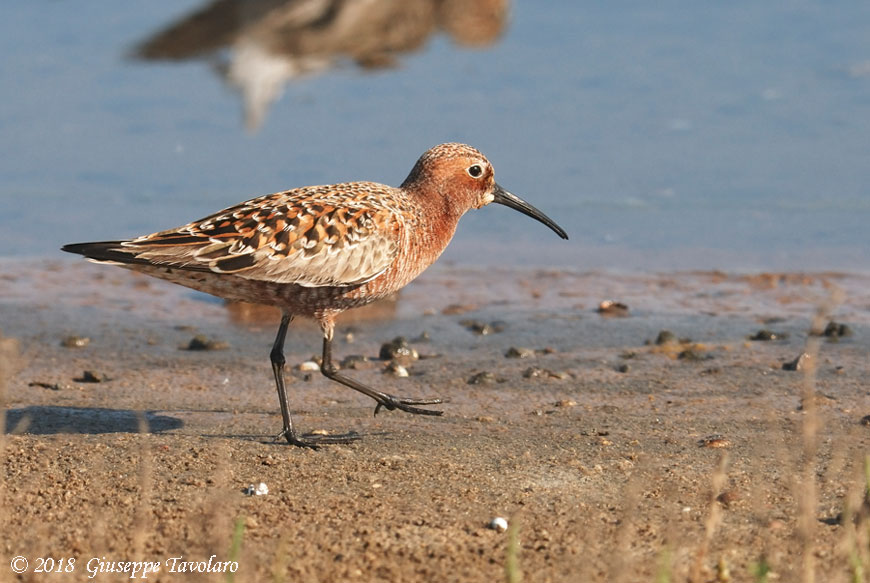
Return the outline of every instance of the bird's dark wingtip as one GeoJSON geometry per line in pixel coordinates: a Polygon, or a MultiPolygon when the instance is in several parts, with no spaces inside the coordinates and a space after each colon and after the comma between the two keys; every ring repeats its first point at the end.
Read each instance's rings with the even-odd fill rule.
{"type": "Polygon", "coordinates": [[[61,247],[62,251],[70,253],[82,255],[90,259],[108,261],[115,261],[130,262],[132,256],[128,253],[118,250],[123,241],[106,241],[104,242],[95,242],[75,243],[67,244],[61,247]]]}
{"type": "Polygon", "coordinates": [[[84,249],[87,247],[88,243],[72,243],[70,244],[66,244],[61,247],[61,251],[71,253],[84,255],[85,253],[84,249]]]}

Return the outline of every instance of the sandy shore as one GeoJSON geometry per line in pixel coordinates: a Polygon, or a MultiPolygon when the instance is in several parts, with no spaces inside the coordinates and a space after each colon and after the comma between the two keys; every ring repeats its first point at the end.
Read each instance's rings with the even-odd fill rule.
{"type": "MultiPolygon", "coordinates": [[[[267,357],[277,321],[273,311],[226,305],[190,291],[115,269],[75,262],[0,262],[0,322],[6,432],[1,434],[0,520],[3,533],[0,581],[88,580],[89,567],[149,559],[162,565],[151,581],[228,581],[226,573],[170,573],[168,560],[238,562],[233,581],[490,581],[503,579],[508,564],[527,581],[675,581],[757,581],[759,570],[770,569],[770,580],[794,581],[811,570],[823,581],[851,581],[856,556],[870,566],[866,530],[835,519],[845,509],[859,507],[870,431],[861,419],[870,413],[870,276],[838,274],[765,274],[745,276],[714,272],[643,275],[434,267],[393,301],[340,321],[338,356],[363,355],[373,359],[347,374],[394,394],[450,398],[440,419],[390,412],[372,416],[373,402],[314,373],[293,370],[290,389],[294,418],[303,431],[358,432],[360,442],[308,452],[273,440],[281,420],[267,357]],[[403,335],[423,358],[410,363],[406,379],[383,373],[386,363],[376,360],[382,343],[403,335]],[[813,321],[846,323],[851,334],[835,340],[807,335],[813,321]],[[74,575],[34,573],[40,558],[74,559],[74,575]],[[608,298],[628,304],[628,317],[603,317],[595,308],[608,298]],[[199,333],[227,347],[201,351],[183,349],[199,333]],[[782,369],[805,351],[815,355],[803,372],[782,369]],[[506,534],[486,527],[494,517],[504,517],[512,527],[506,534]],[[15,556],[28,558],[28,571],[18,576],[10,570],[15,556]],[[267,495],[249,497],[242,490],[263,481],[267,495]],[[763,328],[777,333],[775,341],[748,340],[763,328]],[[655,344],[661,330],[673,331],[674,342],[655,344]],[[85,383],[85,370],[106,381],[85,383]],[[88,338],[82,348],[68,337],[88,338]]],[[[288,368],[309,360],[321,349],[318,330],[309,323],[294,324],[286,346],[288,368]]],[[[98,573],[93,580],[122,580],[131,575],[98,573]]]]}

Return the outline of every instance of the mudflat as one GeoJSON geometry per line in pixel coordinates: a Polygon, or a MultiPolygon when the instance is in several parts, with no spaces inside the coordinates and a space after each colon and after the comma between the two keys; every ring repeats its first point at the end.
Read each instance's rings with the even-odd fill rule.
{"type": "Polygon", "coordinates": [[[319,331],[312,323],[294,322],[286,344],[292,414],[302,432],[358,433],[360,441],[307,451],[273,439],[282,426],[268,356],[279,316],[272,310],[220,301],[120,269],[69,262],[0,262],[0,345],[5,431],[0,433],[1,580],[41,581],[142,579],[144,562],[157,566],[146,575],[152,581],[554,581],[797,581],[851,581],[870,570],[866,466],[870,442],[870,276],[838,273],[766,273],[749,275],[712,272],[633,274],[434,266],[393,300],[345,314],[338,324],[336,351],[348,375],[396,395],[449,398],[438,418],[383,411],[373,417],[374,402],[318,374],[319,331]],[[382,345],[402,336],[411,350],[396,363],[380,358],[382,345]],[[508,526],[506,533],[490,523],[500,516],[508,526]],[[605,299],[626,305],[599,310],[605,299]]]}

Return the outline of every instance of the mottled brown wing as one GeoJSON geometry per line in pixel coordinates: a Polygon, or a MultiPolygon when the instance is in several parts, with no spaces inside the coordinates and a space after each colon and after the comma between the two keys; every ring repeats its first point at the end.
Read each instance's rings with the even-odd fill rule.
{"type": "Polygon", "coordinates": [[[124,251],[134,253],[137,261],[171,267],[232,274],[249,279],[310,287],[359,285],[376,277],[389,267],[396,255],[403,225],[399,216],[386,208],[373,206],[363,199],[329,191],[329,187],[316,187],[271,195],[252,200],[175,230],[160,232],[123,243],[124,251]]]}

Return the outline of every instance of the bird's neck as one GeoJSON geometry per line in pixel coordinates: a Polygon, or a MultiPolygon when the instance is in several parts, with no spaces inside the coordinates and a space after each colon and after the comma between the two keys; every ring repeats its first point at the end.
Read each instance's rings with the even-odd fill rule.
{"type": "Polygon", "coordinates": [[[416,207],[416,222],[410,235],[416,242],[414,254],[414,268],[409,267],[408,272],[414,272],[412,278],[436,261],[446,248],[453,236],[459,220],[463,213],[451,200],[445,193],[437,192],[430,189],[417,189],[413,185],[405,191],[411,193],[411,199],[409,203],[416,207]]]}
{"type": "Polygon", "coordinates": [[[429,190],[428,192],[424,190],[419,192],[427,192],[424,196],[418,195],[417,200],[424,212],[425,219],[420,226],[429,232],[435,244],[443,250],[451,239],[456,229],[459,220],[466,210],[465,206],[459,204],[455,197],[448,193],[429,190]]]}

